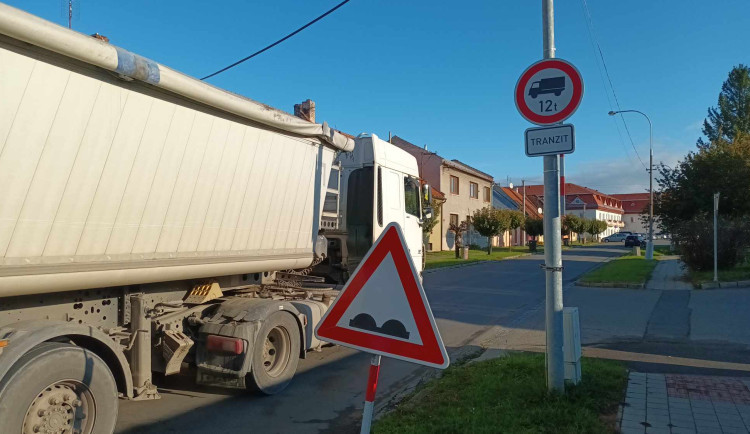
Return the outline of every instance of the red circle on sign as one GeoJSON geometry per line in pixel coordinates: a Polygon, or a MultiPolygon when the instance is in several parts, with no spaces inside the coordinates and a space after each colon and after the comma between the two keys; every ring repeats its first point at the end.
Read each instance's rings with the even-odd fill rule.
{"type": "Polygon", "coordinates": [[[582,99],[583,91],[583,82],[580,74],[576,68],[571,64],[561,59],[545,59],[530,66],[521,76],[516,84],[515,95],[515,101],[517,108],[523,117],[533,123],[540,125],[547,125],[561,122],[571,116],[578,107],[582,99]],[[557,113],[547,116],[538,114],[534,112],[525,104],[524,91],[528,82],[533,75],[544,69],[557,69],[562,71],[568,75],[571,80],[573,87],[573,93],[569,104],[563,109],[557,113]]]}

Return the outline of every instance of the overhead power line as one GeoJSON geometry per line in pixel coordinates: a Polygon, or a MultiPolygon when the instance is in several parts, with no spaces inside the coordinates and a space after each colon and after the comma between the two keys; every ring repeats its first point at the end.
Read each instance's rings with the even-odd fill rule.
{"type": "MultiPolygon", "coordinates": [[[[599,43],[591,14],[586,0],[582,0],[585,18],[586,18],[589,29],[589,36],[592,40],[592,44],[596,44],[596,50],[601,60],[606,77],[614,99],[617,111],[621,111],[621,108],[604,58],[603,51],[599,43]]],[[[631,145],[638,159],[644,168],[648,169],[647,167],[641,158],[635,146],[626,121],[622,113],[619,113],[631,145]]],[[[607,93],[608,104],[610,104],[610,108],[612,108],[612,104],[607,93]]],[[[618,128],[618,135],[619,133],[619,126],[618,128]]]]}
{"type": "Polygon", "coordinates": [[[257,51],[252,54],[229,65],[219,70],[200,79],[202,81],[217,75],[234,67],[268,50],[292,37],[308,27],[324,18],[338,9],[350,1],[351,0],[345,0],[311,21],[275,42],[257,51]]]}

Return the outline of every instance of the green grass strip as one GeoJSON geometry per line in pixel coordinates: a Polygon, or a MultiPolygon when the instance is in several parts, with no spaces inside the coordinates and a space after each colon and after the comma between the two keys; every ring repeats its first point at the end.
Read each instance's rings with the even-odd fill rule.
{"type": "Polygon", "coordinates": [[[582,359],[582,383],[577,386],[569,386],[564,395],[550,394],[546,390],[544,354],[513,354],[506,357],[449,368],[441,378],[432,381],[378,421],[374,427],[374,433],[596,433],[615,432],[615,415],[627,382],[626,370],[621,363],[596,359],[582,359]]]}
{"type": "Polygon", "coordinates": [[[658,262],[654,261],[648,261],[642,256],[622,256],[607,263],[601,267],[590,272],[583,276],[580,280],[587,283],[630,283],[635,284],[646,283],[658,262]]]}
{"type": "MultiPolygon", "coordinates": [[[[509,251],[507,247],[499,247],[493,248],[492,254],[488,255],[486,250],[469,250],[469,260],[455,258],[455,251],[427,252],[425,264],[425,269],[431,269],[463,264],[467,264],[482,261],[496,261],[519,256],[525,253],[529,253],[528,247],[516,246],[509,251]]],[[[544,252],[541,248],[537,251],[544,252]]]]}

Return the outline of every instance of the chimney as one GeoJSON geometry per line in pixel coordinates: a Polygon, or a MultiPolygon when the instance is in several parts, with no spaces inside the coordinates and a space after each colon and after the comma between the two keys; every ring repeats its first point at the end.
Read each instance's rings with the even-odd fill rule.
{"type": "Polygon", "coordinates": [[[105,36],[98,33],[96,33],[91,35],[92,37],[103,41],[109,43],[109,38],[105,36]]]}
{"type": "Polygon", "coordinates": [[[294,115],[296,116],[314,123],[315,121],[315,102],[309,99],[307,99],[301,103],[294,105],[294,115]]]}

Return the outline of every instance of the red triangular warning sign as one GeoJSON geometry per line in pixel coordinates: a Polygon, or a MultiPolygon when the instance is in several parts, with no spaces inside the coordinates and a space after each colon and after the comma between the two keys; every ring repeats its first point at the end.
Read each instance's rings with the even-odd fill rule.
{"type": "Polygon", "coordinates": [[[421,284],[410,256],[399,225],[391,222],[386,228],[364,258],[316,328],[315,335],[322,340],[369,352],[438,368],[446,368],[450,362],[421,284]]]}

